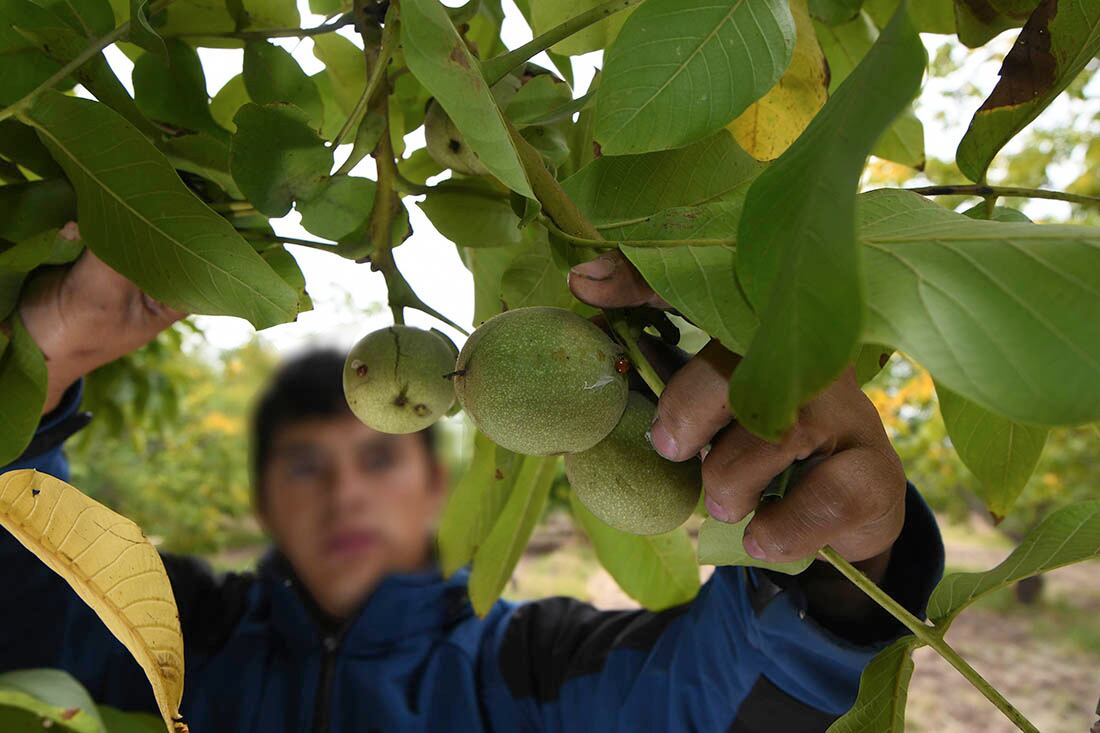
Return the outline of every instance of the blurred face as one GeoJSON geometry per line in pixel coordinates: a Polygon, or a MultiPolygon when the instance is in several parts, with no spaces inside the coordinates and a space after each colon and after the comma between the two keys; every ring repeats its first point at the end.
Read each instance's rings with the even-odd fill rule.
{"type": "Polygon", "coordinates": [[[371,429],[351,415],[332,418],[315,418],[291,424],[277,431],[263,476],[265,504],[260,516],[263,523],[315,601],[327,613],[338,618],[348,618],[386,573],[417,571],[428,563],[431,537],[445,491],[444,469],[430,455],[421,435],[388,435],[371,429]]]}

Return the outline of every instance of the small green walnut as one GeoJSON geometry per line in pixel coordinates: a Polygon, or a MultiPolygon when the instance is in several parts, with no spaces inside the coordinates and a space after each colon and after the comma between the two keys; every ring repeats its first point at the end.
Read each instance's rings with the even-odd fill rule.
{"type": "Polygon", "coordinates": [[[366,334],[350,351],[345,362],[343,384],[346,399],[354,414],[367,426],[385,433],[410,433],[426,428],[447,414],[455,399],[454,389],[449,377],[454,368],[456,347],[438,331],[429,331],[402,325],[395,325],[366,334]]]}

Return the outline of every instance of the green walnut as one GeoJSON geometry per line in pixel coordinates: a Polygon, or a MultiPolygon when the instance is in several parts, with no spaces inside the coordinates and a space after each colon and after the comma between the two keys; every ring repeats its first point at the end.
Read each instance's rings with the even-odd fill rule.
{"type": "Polygon", "coordinates": [[[488,320],[471,335],[459,355],[454,380],[456,394],[466,413],[487,436],[503,448],[529,455],[548,455],[588,450],[614,429],[625,408],[628,391],[625,363],[621,348],[591,322],[564,308],[530,307],[507,311],[488,320]]]}
{"type": "Polygon", "coordinates": [[[433,100],[429,104],[424,123],[425,127],[426,148],[434,161],[444,168],[449,168],[458,173],[470,175],[487,175],[489,171],[476,154],[466,143],[464,137],[439,103],[433,100]]]}
{"type": "Polygon", "coordinates": [[[429,331],[402,325],[395,325],[366,334],[350,351],[345,362],[343,384],[346,399],[354,414],[366,425],[381,432],[399,434],[415,432],[426,428],[447,414],[455,400],[454,389],[449,376],[454,369],[456,347],[438,331],[429,331]]]}
{"type": "Polygon", "coordinates": [[[621,420],[611,433],[591,449],[565,456],[566,474],[577,497],[589,511],[609,525],[626,532],[641,535],[661,534],[682,525],[697,505],[702,487],[701,461],[697,458],[682,462],[672,462],[659,455],[651,446],[646,436],[654,418],[655,406],[640,394],[631,393],[621,420]]]}

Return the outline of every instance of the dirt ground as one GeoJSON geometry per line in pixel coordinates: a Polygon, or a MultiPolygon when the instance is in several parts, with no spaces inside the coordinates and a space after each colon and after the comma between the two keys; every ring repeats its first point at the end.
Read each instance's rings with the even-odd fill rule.
{"type": "MultiPolygon", "coordinates": [[[[947,635],[949,642],[1044,733],[1089,733],[1100,692],[1100,563],[1092,562],[1057,570],[1047,575],[1041,603],[1029,608],[1018,605],[1010,590],[961,614],[947,635]]],[[[911,683],[906,730],[923,733],[1011,733],[1017,729],[932,650],[924,648],[915,653],[916,670],[911,683]]],[[[516,598],[562,593],[584,597],[601,608],[637,607],[596,562],[584,541],[566,539],[564,545],[549,553],[553,540],[523,558],[509,594],[516,598]]],[[[949,570],[985,570],[999,563],[1010,550],[999,536],[981,527],[945,530],[949,570]]]]}

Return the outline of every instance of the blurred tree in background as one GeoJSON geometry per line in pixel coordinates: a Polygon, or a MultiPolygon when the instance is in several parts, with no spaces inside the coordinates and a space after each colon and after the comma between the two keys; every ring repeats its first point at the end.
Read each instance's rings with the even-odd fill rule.
{"type": "Polygon", "coordinates": [[[167,550],[182,552],[210,552],[236,545],[256,543],[260,532],[251,518],[247,427],[252,401],[278,361],[276,353],[255,340],[239,348],[209,356],[182,347],[185,327],[176,327],[145,348],[88,376],[84,405],[95,417],[89,427],[67,445],[74,480],[90,495],[134,519],[167,550]]]}
{"type": "MultiPolygon", "coordinates": [[[[953,449],[936,404],[936,399],[931,376],[904,357],[896,355],[885,370],[865,388],[878,409],[893,443],[905,465],[908,477],[920,490],[935,510],[955,522],[966,522],[974,515],[993,522],[974,490],[978,481],[964,466],[953,449]]],[[[1100,480],[1100,433],[1093,425],[1052,430],[1037,468],[1020,497],[1012,513],[998,527],[1016,541],[1056,507],[1093,497],[1100,480]]]]}

